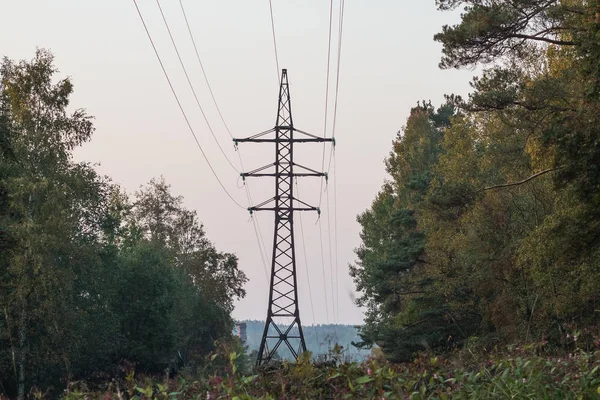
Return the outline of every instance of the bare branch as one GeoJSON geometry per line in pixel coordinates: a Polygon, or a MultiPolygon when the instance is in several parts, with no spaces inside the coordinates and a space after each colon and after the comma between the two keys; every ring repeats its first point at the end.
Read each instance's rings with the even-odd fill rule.
{"type": "Polygon", "coordinates": [[[399,295],[403,295],[420,294],[424,294],[428,292],[424,291],[410,291],[408,292],[395,292],[395,294],[399,295]]]}
{"type": "Polygon", "coordinates": [[[545,37],[541,37],[529,35],[515,33],[510,36],[517,38],[521,38],[529,40],[542,41],[553,44],[558,45],[565,45],[572,46],[576,44],[576,42],[570,41],[556,40],[545,37]]]}
{"type": "Polygon", "coordinates": [[[544,170],[532,175],[529,177],[523,180],[516,182],[504,184],[501,184],[483,188],[477,191],[480,192],[499,188],[510,187],[520,185],[545,174],[551,172],[556,171],[561,169],[563,167],[559,167],[557,168],[552,168],[544,170]]]}
{"type": "Polygon", "coordinates": [[[432,319],[433,318],[425,318],[413,324],[409,325],[403,327],[403,329],[409,329],[415,327],[432,319]]]}

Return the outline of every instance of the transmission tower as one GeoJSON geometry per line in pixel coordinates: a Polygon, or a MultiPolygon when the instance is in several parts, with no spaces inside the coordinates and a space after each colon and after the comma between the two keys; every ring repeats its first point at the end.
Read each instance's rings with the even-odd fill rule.
{"type": "Polygon", "coordinates": [[[299,312],[297,287],[293,216],[295,211],[321,211],[316,208],[294,197],[293,180],[298,177],[326,177],[326,173],[320,172],[298,164],[294,162],[294,143],[312,143],[333,142],[331,138],[319,137],[294,128],[287,71],[283,68],[280,82],[277,120],[274,128],[244,139],[234,139],[236,146],[240,143],[275,143],[276,155],[274,162],[241,175],[243,179],[247,177],[275,177],[275,196],[255,206],[249,208],[250,213],[257,211],[273,211],[275,215],[275,224],[268,308],[264,331],[261,342],[257,362],[258,366],[269,363],[282,344],[286,345],[295,359],[306,349],[299,312]]]}

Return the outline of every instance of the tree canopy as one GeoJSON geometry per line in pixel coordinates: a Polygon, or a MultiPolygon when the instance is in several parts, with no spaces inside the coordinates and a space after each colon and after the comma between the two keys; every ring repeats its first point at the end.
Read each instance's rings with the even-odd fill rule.
{"type": "Polygon", "coordinates": [[[443,351],[477,337],[484,346],[536,340],[558,348],[565,346],[565,334],[577,332],[583,343],[593,343],[597,326],[600,283],[600,149],[599,44],[600,8],[598,1],[478,0],[437,0],[439,10],[463,9],[460,24],[445,27],[434,38],[443,44],[442,69],[484,65],[483,73],[472,80],[473,91],[466,100],[451,94],[440,110],[423,103],[412,109],[406,124],[395,140],[385,166],[390,177],[368,210],[359,216],[362,245],[356,250],[357,260],[351,271],[362,296],[358,303],[368,308],[366,323],[361,332],[364,344],[379,344],[391,360],[409,360],[418,351],[428,349],[443,351]]]}
{"type": "Polygon", "coordinates": [[[134,363],[139,371],[155,372],[185,364],[200,364],[218,340],[231,341],[233,300],[244,296],[245,274],[238,268],[236,255],[218,251],[208,239],[196,213],[183,207],[181,198],[172,194],[169,186],[162,178],[151,181],[132,196],[103,176],[98,175],[90,164],[74,162],[72,152],[76,147],[90,140],[94,131],[93,118],[82,109],[71,109],[70,102],[73,86],[69,78],[58,78],[52,54],[39,49],[33,60],[15,63],[5,57],[0,68],[0,340],[0,379],[5,393],[23,398],[32,386],[61,388],[69,380],[115,373],[123,360],[134,363]]]}

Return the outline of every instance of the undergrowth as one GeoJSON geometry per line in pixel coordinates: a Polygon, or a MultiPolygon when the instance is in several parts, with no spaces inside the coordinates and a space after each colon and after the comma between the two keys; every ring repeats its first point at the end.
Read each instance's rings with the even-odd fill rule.
{"type": "MultiPolygon", "coordinates": [[[[213,354],[209,361],[224,367],[200,377],[184,371],[175,376],[153,377],[136,376],[133,370],[127,371],[124,377],[93,388],[84,382],[71,383],[62,398],[66,400],[93,399],[227,399],[234,400],[259,399],[489,399],[600,399],[600,349],[593,351],[576,350],[561,357],[545,355],[541,344],[485,353],[464,350],[449,357],[419,355],[412,363],[397,365],[388,363],[381,357],[373,357],[362,363],[333,362],[316,364],[310,360],[310,354],[303,355],[296,363],[284,362],[267,366],[249,373],[240,372],[239,355],[233,351],[228,356],[213,354]]],[[[31,397],[44,398],[42,393],[34,392],[31,397]]]]}

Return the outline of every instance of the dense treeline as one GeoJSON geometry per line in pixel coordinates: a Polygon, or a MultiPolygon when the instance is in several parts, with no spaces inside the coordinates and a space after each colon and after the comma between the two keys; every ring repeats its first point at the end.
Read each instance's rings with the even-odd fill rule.
{"type": "Polygon", "coordinates": [[[365,344],[378,343],[392,361],[408,360],[417,351],[428,349],[442,351],[476,337],[486,346],[510,342],[539,341],[552,348],[566,348],[570,334],[584,347],[598,340],[600,310],[600,2],[583,0],[437,0],[441,11],[464,7],[459,25],[446,27],[434,38],[443,44],[442,69],[485,65],[482,75],[472,80],[473,92],[468,99],[448,95],[446,104],[437,109],[425,101],[411,110],[405,127],[399,132],[385,166],[390,177],[368,210],[359,216],[362,244],[356,251],[358,261],[351,272],[363,296],[358,302],[369,310],[361,334],[365,344]]]}
{"type": "Polygon", "coordinates": [[[162,372],[165,368],[201,362],[218,340],[231,340],[233,300],[244,295],[245,275],[238,269],[236,255],[219,252],[208,239],[195,213],[182,207],[182,199],[171,194],[164,180],[153,180],[131,197],[105,177],[99,176],[89,164],[73,162],[72,150],[90,139],[94,130],[91,117],[82,109],[69,110],[69,100],[73,87],[69,79],[57,80],[52,54],[39,50],[31,62],[13,62],[5,58],[1,64],[0,117],[0,392],[23,399],[32,386],[59,391],[69,380],[103,378],[115,374],[123,361],[134,363],[137,371],[162,372]]]}

